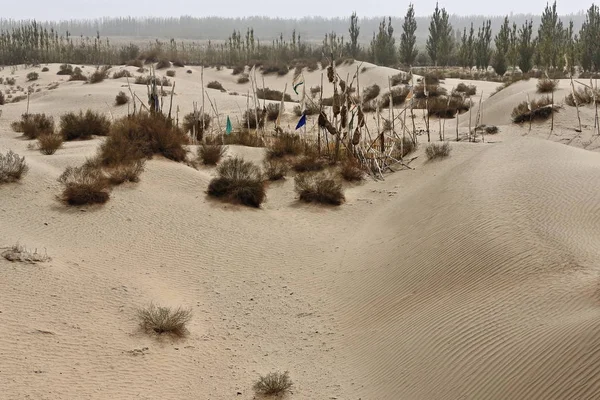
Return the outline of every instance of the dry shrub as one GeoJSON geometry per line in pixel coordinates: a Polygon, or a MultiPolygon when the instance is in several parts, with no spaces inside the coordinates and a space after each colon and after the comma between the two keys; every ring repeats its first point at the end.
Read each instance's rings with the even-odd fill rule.
{"type": "Polygon", "coordinates": [[[175,77],[176,73],[176,71],[174,70],[168,70],[166,73],[167,76],[170,77],[175,77]]]}
{"type": "Polygon", "coordinates": [[[238,76],[237,83],[240,84],[244,84],[249,82],[249,76],[246,74],[242,74],[239,78],[238,76]]]}
{"type": "Polygon", "coordinates": [[[298,105],[294,106],[293,111],[295,115],[299,117],[304,113],[308,116],[312,115],[316,115],[320,113],[320,106],[315,103],[311,102],[307,102],[306,104],[305,102],[305,108],[303,111],[300,105],[298,105]]]}
{"type": "Polygon", "coordinates": [[[444,158],[450,155],[451,148],[449,142],[445,142],[441,144],[439,143],[431,143],[426,147],[425,152],[428,160],[431,160],[440,158],[444,158]]]}
{"type": "Polygon", "coordinates": [[[381,89],[380,88],[377,84],[373,84],[375,85],[369,86],[363,91],[363,103],[366,103],[370,101],[375,99],[380,93],[381,89]]]}
{"type": "Polygon", "coordinates": [[[110,196],[109,192],[110,184],[108,180],[100,169],[94,168],[85,165],[80,167],[67,167],[58,180],[64,187],[61,197],[62,201],[70,205],[100,204],[108,202],[110,196]]]}
{"type": "Polygon", "coordinates": [[[315,98],[317,94],[321,93],[321,88],[320,86],[310,87],[310,93],[312,98],[315,98]]]}
{"type": "Polygon", "coordinates": [[[592,92],[592,90],[586,87],[584,88],[579,88],[574,92],[575,98],[571,92],[565,99],[565,103],[570,106],[576,106],[575,99],[578,105],[585,105],[594,104],[594,98],[596,99],[596,103],[600,103],[600,90],[596,89],[592,92]]]}
{"type": "Polygon", "coordinates": [[[271,103],[267,105],[266,110],[266,115],[267,121],[274,121],[278,118],[279,114],[279,108],[280,108],[279,104],[273,103],[271,103]]]}
{"type": "Polygon", "coordinates": [[[216,165],[227,152],[227,146],[220,145],[216,144],[204,144],[199,145],[197,153],[198,159],[205,165],[216,165]]]}
{"type": "Polygon", "coordinates": [[[425,108],[425,103],[427,103],[427,108],[429,116],[436,116],[440,118],[454,118],[459,113],[464,112],[469,110],[471,104],[469,99],[464,99],[460,96],[452,96],[450,97],[443,96],[431,98],[426,102],[422,99],[417,103],[417,108],[425,108]]]}
{"type": "Polygon", "coordinates": [[[43,67],[41,71],[44,72],[48,72],[49,70],[49,68],[47,67],[43,67]]]}
{"type": "Polygon", "coordinates": [[[25,158],[18,155],[11,150],[10,150],[5,154],[0,154],[0,184],[7,183],[15,182],[21,179],[21,178],[29,169],[25,161],[25,158]]]}
{"type": "Polygon", "coordinates": [[[287,174],[289,170],[289,165],[285,160],[279,159],[268,159],[268,158],[263,161],[263,168],[265,176],[268,180],[273,181],[284,179],[287,174]]]}
{"type": "Polygon", "coordinates": [[[0,105],[4,105],[6,101],[5,98],[4,94],[0,91],[0,105]]]}
{"type": "Polygon", "coordinates": [[[408,73],[401,72],[391,77],[391,84],[392,86],[396,86],[401,84],[405,84],[406,85],[410,83],[412,79],[412,75],[410,72],[408,73]]]}
{"type": "Polygon", "coordinates": [[[190,70],[185,71],[189,74],[193,74],[191,73],[194,71],[190,70]]]}
{"type": "Polygon", "coordinates": [[[14,262],[18,262],[34,264],[40,262],[46,262],[50,260],[50,258],[45,251],[43,254],[38,252],[36,248],[33,252],[18,243],[11,247],[7,250],[1,253],[2,257],[9,261],[14,262]]]}
{"type": "Polygon", "coordinates": [[[262,109],[258,108],[257,107],[256,114],[254,110],[248,110],[244,111],[242,120],[242,124],[243,128],[255,129],[263,127],[265,122],[265,114],[262,109]],[[258,117],[258,124],[257,121],[257,115],[258,117]]]}
{"type": "Polygon", "coordinates": [[[341,163],[340,170],[340,174],[343,179],[350,182],[353,181],[362,181],[365,176],[365,172],[360,163],[354,158],[348,158],[343,162],[341,163]]]}
{"type": "Polygon", "coordinates": [[[307,154],[296,161],[293,165],[293,169],[297,172],[301,173],[306,172],[312,172],[321,171],[325,169],[326,164],[325,160],[321,159],[315,154],[307,154]]]}
{"type": "Polygon", "coordinates": [[[39,78],[39,74],[36,72],[31,72],[26,75],[27,81],[34,81],[38,79],[39,78]]]}
{"type": "Polygon", "coordinates": [[[554,79],[543,78],[538,80],[537,87],[537,92],[540,93],[551,93],[555,91],[558,86],[559,81],[554,79]]]}
{"type": "Polygon", "coordinates": [[[305,146],[302,141],[299,135],[291,134],[282,134],[276,138],[268,148],[266,155],[267,159],[281,158],[287,156],[297,156],[302,154],[305,150],[305,146]]]}
{"type": "Polygon", "coordinates": [[[286,76],[289,71],[289,69],[287,65],[279,64],[273,64],[269,65],[263,65],[261,68],[263,75],[266,75],[275,73],[280,76],[286,76]]]}
{"type": "Polygon", "coordinates": [[[118,185],[122,184],[126,182],[131,182],[135,183],[140,181],[140,175],[144,170],[145,164],[145,160],[139,160],[117,165],[111,168],[107,169],[108,179],[110,183],[114,185],[118,185]]]}
{"type": "MultiPolygon", "coordinates": [[[[281,101],[283,95],[282,91],[272,90],[269,88],[259,88],[256,90],[256,94],[259,99],[263,99],[277,101],[281,101]]],[[[289,94],[285,94],[284,101],[291,102],[292,100],[290,95],[289,94]]]]}
{"type": "Polygon", "coordinates": [[[195,132],[196,136],[199,140],[203,138],[204,133],[206,132],[209,127],[212,120],[211,116],[205,112],[202,116],[199,112],[196,117],[193,111],[185,115],[183,121],[182,125],[184,132],[188,132],[193,133],[195,127],[195,132]]]}
{"type": "Polygon", "coordinates": [[[5,84],[11,86],[15,85],[16,81],[16,79],[12,77],[7,77],[5,80],[5,84]]]}
{"type": "Polygon", "coordinates": [[[22,131],[24,136],[29,139],[37,139],[41,135],[54,133],[54,122],[53,118],[42,113],[43,114],[23,114],[21,117],[21,121],[17,122],[13,128],[17,127],[16,131],[22,131]]]}
{"type": "Polygon", "coordinates": [[[172,84],[170,80],[166,77],[164,77],[161,79],[157,77],[147,76],[138,76],[137,78],[136,76],[134,83],[136,84],[149,85],[153,83],[157,86],[164,86],[168,87],[172,86],[172,84]]]}
{"type": "Polygon", "coordinates": [[[377,105],[375,101],[373,100],[374,101],[364,102],[362,106],[362,111],[366,113],[367,112],[372,112],[376,111],[377,107],[377,105]]]}
{"type": "Polygon", "coordinates": [[[181,68],[185,67],[185,65],[182,60],[177,60],[177,59],[172,62],[173,66],[177,67],[181,67],[181,68]]]}
{"type": "Polygon", "coordinates": [[[460,83],[459,83],[455,89],[455,92],[459,93],[463,93],[468,96],[472,96],[476,94],[477,90],[476,86],[474,85],[466,85],[466,84],[462,82],[460,83]]]}
{"type": "Polygon", "coordinates": [[[323,173],[308,173],[304,174],[300,174],[295,177],[295,190],[299,196],[300,200],[307,202],[314,202],[335,205],[341,205],[345,200],[342,185],[329,174],[323,173]]]}
{"type": "Polygon", "coordinates": [[[217,81],[212,81],[207,84],[207,88],[216,89],[216,90],[225,91],[225,90],[221,83],[217,81]]]}
{"type": "Polygon", "coordinates": [[[82,81],[87,82],[88,78],[84,75],[82,70],[78,67],[75,67],[75,68],[70,76],[69,81],[82,81]]]}
{"type": "Polygon", "coordinates": [[[121,69],[121,70],[114,72],[112,77],[113,79],[117,79],[125,77],[131,78],[133,76],[129,71],[125,69],[121,69]]]}
{"type": "Polygon", "coordinates": [[[170,61],[165,59],[160,59],[162,60],[159,60],[156,66],[156,69],[162,69],[169,68],[171,67],[171,63],[170,61]]]}
{"type": "Polygon", "coordinates": [[[72,65],[68,64],[62,64],[61,66],[60,64],[59,70],[57,73],[57,75],[72,75],[73,73],[73,69],[72,65]]]}
{"type": "Polygon", "coordinates": [[[179,307],[175,309],[168,307],[155,306],[154,304],[150,304],[148,307],[138,310],[137,314],[140,321],[140,327],[147,333],[152,333],[160,335],[171,335],[179,337],[185,336],[187,332],[186,324],[190,322],[192,315],[191,309],[186,309],[179,307]]]}
{"type": "Polygon", "coordinates": [[[441,80],[445,79],[445,77],[442,71],[432,71],[425,74],[424,75],[424,80],[426,85],[438,85],[440,81],[441,80]]]}
{"type": "Polygon", "coordinates": [[[230,134],[223,137],[213,137],[211,142],[217,143],[218,142],[222,144],[229,145],[238,145],[250,147],[263,147],[263,142],[260,136],[255,133],[244,128],[239,131],[233,132],[230,134]]]}
{"type": "Polygon", "coordinates": [[[129,102],[129,98],[125,92],[121,91],[116,95],[115,99],[115,103],[117,106],[126,104],[129,102]]]}
{"type": "Polygon", "coordinates": [[[419,85],[414,88],[414,97],[417,99],[425,99],[427,96],[425,96],[425,89],[427,90],[429,98],[432,98],[442,96],[447,96],[447,90],[439,85],[428,84],[427,86],[419,85]]]}
{"type": "MultiPolygon", "coordinates": [[[[392,99],[393,105],[399,105],[404,103],[410,91],[410,89],[406,87],[396,87],[391,89],[392,99]]],[[[388,92],[382,96],[380,103],[380,108],[388,108],[390,104],[390,93],[388,92]]]]}
{"type": "Polygon", "coordinates": [[[257,394],[262,395],[272,396],[281,395],[291,389],[293,385],[293,383],[289,377],[289,374],[286,370],[284,373],[276,372],[270,373],[264,376],[260,376],[258,380],[255,383],[253,387],[254,390],[257,394]]]}
{"type": "Polygon", "coordinates": [[[496,134],[499,132],[499,128],[496,126],[490,125],[492,126],[486,126],[485,129],[484,128],[486,134],[491,134],[489,135],[496,134]]]}
{"type": "Polygon", "coordinates": [[[259,207],[261,203],[265,200],[266,194],[261,171],[259,167],[252,163],[244,160],[241,158],[235,157],[226,160],[219,165],[217,169],[218,176],[209,182],[208,195],[233,202],[238,202],[246,206],[259,207]]]}
{"type": "Polygon", "coordinates": [[[416,147],[415,143],[410,139],[408,137],[404,136],[403,138],[397,141],[396,146],[395,146],[398,151],[401,151],[403,157],[415,151],[416,147]]]}
{"type": "Polygon", "coordinates": [[[133,66],[139,68],[143,68],[143,64],[142,60],[136,59],[132,60],[130,60],[126,62],[126,66],[133,66]]]}
{"type": "Polygon", "coordinates": [[[108,72],[110,68],[110,66],[102,66],[104,67],[97,68],[91,75],[88,81],[92,84],[99,83],[103,81],[108,78],[108,72]]]}
{"type": "Polygon", "coordinates": [[[21,101],[27,99],[27,96],[25,95],[20,95],[15,97],[14,97],[11,102],[14,103],[20,102],[21,101]]]}
{"type": "Polygon", "coordinates": [[[160,154],[169,159],[180,162],[185,160],[187,152],[184,145],[188,144],[188,140],[184,132],[176,126],[163,115],[159,113],[152,114],[144,112],[140,112],[135,115],[123,117],[113,123],[108,138],[100,147],[99,155],[102,165],[109,166],[130,162],[144,158],[150,158],[155,154],[160,154]]]}
{"type": "Polygon", "coordinates": [[[558,108],[556,105],[552,106],[552,100],[548,95],[539,99],[530,100],[530,110],[527,101],[524,101],[514,108],[511,115],[514,123],[521,123],[536,120],[547,120],[558,108]]]}
{"type": "Polygon", "coordinates": [[[77,140],[85,140],[90,139],[94,136],[108,136],[110,129],[110,120],[102,114],[88,109],[85,114],[81,111],[77,114],[70,112],[61,116],[60,131],[66,141],[77,140]]]}
{"type": "Polygon", "coordinates": [[[55,153],[62,145],[64,141],[62,135],[51,133],[53,134],[45,134],[38,136],[37,141],[38,139],[38,148],[41,153],[45,155],[51,155],[55,153]]]}
{"type": "Polygon", "coordinates": [[[245,66],[243,65],[239,65],[234,67],[233,66],[232,75],[237,75],[244,72],[245,70],[245,66]]]}

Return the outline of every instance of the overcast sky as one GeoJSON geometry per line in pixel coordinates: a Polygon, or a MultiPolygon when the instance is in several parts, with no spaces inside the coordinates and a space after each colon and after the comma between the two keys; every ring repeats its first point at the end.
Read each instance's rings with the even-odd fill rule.
{"type": "MultiPolygon", "coordinates": [[[[239,17],[254,15],[261,15],[286,18],[308,16],[345,17],[355,10],[359,16],[403,16],[410,1],[372,0],[331,0],[327,1],[317,0],[284,1],[280,0],[149,0],[138,1],[132,0],[56,0],[49,2],[45,0],[17,0],[3,2],[0,18],[51,20],[78,18],[96,18],[106,16],[173,16],[190,15],[196,17],[208,16],[239,17]]],[[[440,1],[450,14],[469,15],[496,15],[529,13],[540,14],[546,4],[546,0],[492,0],[440,1]]],[[[592,2],[588,0],[561,0],[557,6],[559,14],[570,14],[589,8],[592,2]]],[[[435,5],[435,0],[414,0],[416,14],[420,16],[430,15],[435,5]]]]}

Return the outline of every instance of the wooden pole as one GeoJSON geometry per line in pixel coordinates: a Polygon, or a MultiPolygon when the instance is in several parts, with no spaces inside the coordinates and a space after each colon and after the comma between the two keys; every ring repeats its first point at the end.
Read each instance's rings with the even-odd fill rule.
{"type": "Polygon", "coordinates": [[[573,98],[576,108],[579,126],[579,130],[578,128],[577,132],[582,132],[582,128],[580,115],[578,102],[576,97],[574,84],[573,81],[572,73],[570,73],[570,79],[572,90],[572,94],[573,98]]]}

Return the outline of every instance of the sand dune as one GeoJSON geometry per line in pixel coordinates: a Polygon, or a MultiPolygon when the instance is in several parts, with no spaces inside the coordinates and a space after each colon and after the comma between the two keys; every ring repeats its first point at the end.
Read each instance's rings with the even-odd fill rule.
{"type": "MultiPolygon", "coordinates": [[[[68,399],[161,399],[253,399],[252,384],[259,374],[288,369],[295,384],[291,399],[600,399],[598,317],[598,261],[600,254],[600,154],[548,141],[547,123],[535,125],[531,133],[506,119],[516,102],[536,89],[533,80],[512,86],[484,101],[484,122],[502,125],[493,143],[452,143],[452,157],[440,162],[426,162],[421,145],[411,169],[387,175],[385,181],[346,186],[347,204],[335,209],[298,204],[291,180],[269,185],[267,200],[259,211],[216,203],[204,194],[215,169],[193,169],[158,157],[148,162],[140,183],[116,187],[105,207],[65,207],[55,199],[60,190],[56,179],[67,165],[78,165],[94,153],[102,139],[68,143],[53,156],[42,156],[8,127],[26,109],[23,102],[5,106],[0,121],[0,152],[12,149],[25,156],[31,170],[20,183],[0,186],[0,248],[18,243],[46,250],[52,261],[33,265],[8,262],[0,257],[0,378],[3,398],[68,399]],[[193,308],[188,338],[158,340],[139,332],[135,312],[149,302],[193,308]]],[[[30,109],[54,115],[89,107],[120,117],[128,109],[111,105],[115,95],[127,81],[111,79],[96,85],[61,82],[59,88],[32,94],[30,109]]],[[[200,97],[199,68],[177,68],[175,105],[185,114],[200,97]]],[[[583,145],[568,128],[576,117],[567,106],[557,114],[554,140],[569,138],[572,145],[583,145]]],[[[245,108],[246,98],[209,89],[223,116],[245,108]]],[[[360,83],[384,86],[393,71],[369,65],[360,83]]],[[[230,91],[244,92],[229,71],[206,70],[205,81],[218,80],[230,91]]],[[[265,150],[231,145],[228,153],[259,162],[265,150]]],[[[38,82],[42,88],[59,79],[55,64],[38,82]]],[[[265,77],[265,86],[280,90],[291,78],[265,77]]],[[[306,76],[308,86],[320,84],[320,70],[306,76]]],[[[476,83],[486,98],[496,84],[476,83]]],[[[288,104],[287,124],[296,121],[288,104]]],[[[19,85],[28,70],[17,70],[19,85]]],[[[591,109],[584,110],[589,125],[591,109]]],[[[134,89],[142,97],[145,87],[134,89]]]]}

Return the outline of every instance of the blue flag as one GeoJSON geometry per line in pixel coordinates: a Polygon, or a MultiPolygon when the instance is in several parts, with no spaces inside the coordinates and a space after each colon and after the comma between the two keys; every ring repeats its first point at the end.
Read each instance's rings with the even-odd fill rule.
{"type": "Polygon", "coordinates": [[[303,113],[300,119],[297,124],[296,129],[297,130],[305,125],[306,125],[306,115],[307,114],[303,113]]]}

